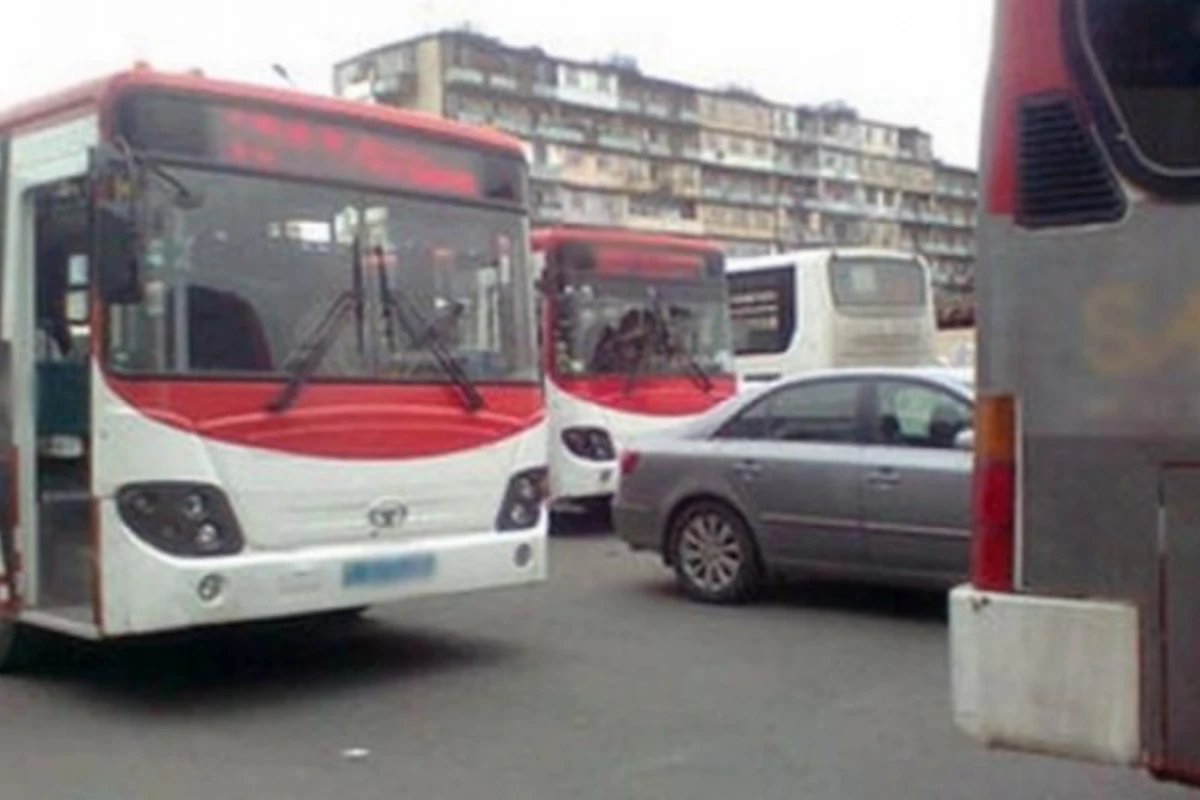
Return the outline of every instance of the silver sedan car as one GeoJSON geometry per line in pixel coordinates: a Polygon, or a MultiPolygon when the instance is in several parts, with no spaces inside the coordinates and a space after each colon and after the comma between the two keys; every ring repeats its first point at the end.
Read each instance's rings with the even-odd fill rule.
{"type": "Polygon", "coordinates": [[[880,368],[820,372],[756,388],[725,402],[697,421],[670,432],[632,441],[621,457],[622,476],[613,508],[617,534],[635,549],[658,552],[673,569],[684,592],[698,600],[721,603],[747,600],[770,575],[794,573],[948,587],[965,576],[968,561],[974,389],[970,372],[961,370],[880,368]]]}

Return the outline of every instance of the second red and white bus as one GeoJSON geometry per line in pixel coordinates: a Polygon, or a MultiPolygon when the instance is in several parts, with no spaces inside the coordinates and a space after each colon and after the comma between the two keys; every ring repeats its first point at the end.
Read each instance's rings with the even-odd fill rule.
{"type": "Polygon", "coordinates": [[[732,395],[736,388],[723,253],[717,246],[703,241],[617,230],[577,227],[562,227],[536,231],[532,240],[542,295],[542,348],[549,417],[550,496],[557,506],[606,507],[616,489],[620,446],[628,437],[685,422],[732,395]]]}

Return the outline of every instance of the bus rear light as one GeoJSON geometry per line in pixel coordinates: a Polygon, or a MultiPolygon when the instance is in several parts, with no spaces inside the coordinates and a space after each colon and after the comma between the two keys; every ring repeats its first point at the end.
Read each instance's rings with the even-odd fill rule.
{"type": "Polygon", "coordinates": [[[546,468],[540,467],[518,473],[511,478],[496,523],[497,530],[502,531],[524,530],[534,527],[540,518],[543,504],[548,492],[546,468]]]}
{"type": "Polygon", "coordinates": [[[244,544],[242,535],[229,503],[223,492],[216,487],[184,483],[159,482],[127,485],[117,492],[117,511],[127,527],[144,542],[171,555],[187,557],[208,557],[235,554],[243,549],[244,544]]]}
{"type": "Polygon", "coordinates": [[[627,450],[622,452],[620,459],[620,475],[625,476],[631,475],[636,470],[640,460],[640,454],[634,450],[627,450]]]}
{"type": "Polygon", "coordinates": [[[1015,419],[1013,398],[1009,396],[984,396],[977,401],[976,412],[975,461],[973,501],[974,526],[971,551],[971,582],[976,588],[991,591],[1011,591],[1014,587],[1015,512],[1016,498],[1015,461],[1015,419]]]}

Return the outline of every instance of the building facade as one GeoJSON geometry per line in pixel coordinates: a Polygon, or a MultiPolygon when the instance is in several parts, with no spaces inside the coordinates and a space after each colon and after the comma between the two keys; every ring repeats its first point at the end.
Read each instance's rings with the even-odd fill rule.
{"type": "Polygon", "coordinates": [[[801,107],[770,102],[745,89],[710,90],[644,75],[632,60],[616,58],[607,63],[585,63],[552,56],[537,48],[519,49],[469,31],[444,31],[382,47],[338,64],[334,70],[335,93],[352,99],[418,109],[469,123],[496,126],[525,140],[531,167],[531,203],[535,224],[568,223],[602,225],[707,237],[723,243],[730,255],[747,255],[819,245],[874,245],[922,252],[933,266],[943,322],[955,321],[970,310],[976,182],[974,172],[935,161],[931,135],[919,129],[863,119],[851,107],[837,103],[801,107]]]}

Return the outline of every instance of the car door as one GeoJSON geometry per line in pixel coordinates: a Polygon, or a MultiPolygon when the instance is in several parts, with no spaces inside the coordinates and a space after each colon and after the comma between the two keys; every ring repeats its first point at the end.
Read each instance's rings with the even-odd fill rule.
{"type": "Polygon", "coordinates": [[[861,380],[827,379],[792,384],[773,390],[718,433],[727,480],[759,536],[760,546],[767,560],[775,564],[838,565],[866,563],[868,558],[861,528],[862,474],[866,428],[866,386],[861,380]]]}
{"type": "Polygon", "coordinates": [[[969,399],[944,387],[916,379],[876,380],[870,406],[872,441],[867,445],[862,480],[864,492],[864,527],[872,563],[877,569],[919,579],[950,582],[966,575],[969,546],[972,453],[957,446],[958,435],[972,425],[972,407],[969,399]]]}

